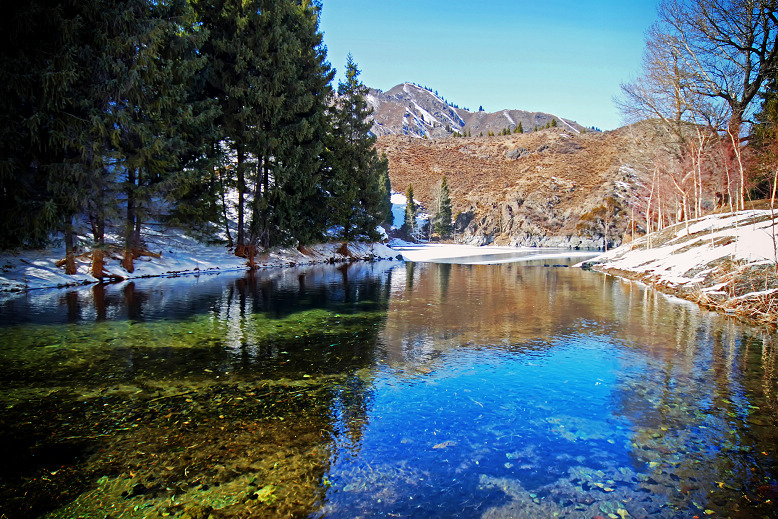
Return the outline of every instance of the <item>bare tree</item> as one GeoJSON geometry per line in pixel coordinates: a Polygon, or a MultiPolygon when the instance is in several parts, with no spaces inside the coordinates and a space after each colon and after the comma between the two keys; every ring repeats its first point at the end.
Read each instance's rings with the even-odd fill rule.
{"type": "Polygon", "coordinates": [[[717,108],[714,112],[728,112],[729,119],[726,130],[739,137],[743,122],[748,119],[753,102],[762,87],[778,65],[778,45],[776,37],[778,33],[778,0],[665,0],[659,7],[659,21],[654,30],[661,38],[661,44],[678,59],[685,73],[686,87],[692,94],[709,99],[717,108]]]}
{"type": "MultiPolygon", "coordinates": [[[[701,216],[704,194],[703,172],[707,172],[709,182],[730,187],[730,170],[736,170],[740,186],[737,193],[737,208],[744,208],[746,185],[746,177],[741,154],[743,124],[749,122],[755,98],[770,76],[778,70],[778,19],[776,13],[778,0],[663,0],[658,11],[658,21],[648,32],[641,78],[622,86],[621,108],[628,120],[657,119],[669,130],[674,142],[672,148],[680,172],[665,172],[672,180],[675,196],[681,196],[685,217],[689,216],[687,201],[692,202],[695,216],[701,216]],[[729,151],[723,155],[724,161],[713,160],[703,152],[714,142],[720,147],[727,142],[729,151]],[[714,173],[711,168],[717,165],[723,166],[714,173]],[[727,138],[718,139],[716,133],[727,138]],[[694,185],[685,186],[687,180],[694,185]]],[[[712,188],[711,193],[715,199],[716,190],[712,188]]]]}

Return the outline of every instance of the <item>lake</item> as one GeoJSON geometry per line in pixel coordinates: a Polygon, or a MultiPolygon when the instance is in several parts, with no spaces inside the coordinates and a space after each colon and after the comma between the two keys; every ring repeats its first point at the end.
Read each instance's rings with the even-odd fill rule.
{"type": "Polygon", "coordinates": [[[778,517],[778,381],[774,335],[624,280],[565,266],[581,260],[562,254],[528,261],[481,264],[378,262],[159,279],[5,296],[0,302],[0,457],[0,517],[138,517],[485,518],[778,517]]]}

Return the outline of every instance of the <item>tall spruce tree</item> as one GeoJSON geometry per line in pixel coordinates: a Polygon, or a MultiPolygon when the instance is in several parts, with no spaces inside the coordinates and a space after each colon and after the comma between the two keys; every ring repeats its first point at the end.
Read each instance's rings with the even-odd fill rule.
{"type": "Polygon", "coordinates": [[[62,109],[69,99],[68,88],[79,77],[71,49],[78,27],[69,25],[75,15],[66,11],[64,3],[31,0],[7,5],[0,23],[0,106],[0,247],[39,246],[46,242],[51,232],[60,228],[72,209],[55,197],[54,191],[59,191],[55,185],[49,185],[49,181],[56,179],[51,165],[64,163],[66,155],[65,147],[53,133],[53,129],[63,124],[62,109]]]}
{"type": "Polygon", "coordinates": [[[263,35],[261,79],[259,83],[258,112],[255,120],[257,137],[254,148],[261,177],[255,184],[251,237],[254,244],[264,247],[294,242],[309,243],[322,237],[327,217],[323,184],[325,143],[329,129],[327,111],[332,90],[330,85],[334,72],[327,61],[319,25],[320,8],[318,4],[293,0],[261,0],[260,26],[263,35]]]}
{"type": "Polygon", "coordinates": [[[387,190],[388,170],[388,160],[379,158],[374,146],[376,137],[370,132],[372,124],[368,118],[373,113],[366,100],[368,89],[359,80],[359,70],[351,55],[347,57],[345,79],[338,84],[338,97],[333,110],[333,131],[330,158],[331,173],[330,184],[333,196],[331,203],[334,223],[343,227],[343,237],[349,240],[363,235],[375,240],[377,225],[388,219],[387,202],[390,194],[387,190]]]}
{"type": "Polygon", "coordinates": [[[402,228],[408,236],[413,237],[417,229],[416,220],[416,213],[418,208],[414,199],[413,187],[410,183],[405,193],[406,199],[405,221],[402,228]]]}
{"type": "MultiPolygon", "coordinates": [[[[183,57],[177,41],[187,30],[181,17],[189,5],[183,0],[129,0],[119,3],[108,0],[84,0],[80,2],[32,0],[21,5],[14,17],[19,24],[17,35],[24,42],[16,59],[0,58],[2,68],[14,76],[20,73],[19,64],[25,61],[29,67],[21,82],[9,81],[9,98],[17,107],[3,113],[13,131],[0,137],[3,149],[16,139],[15,145],[22,144],[4,163],[7,176],[27,179],[35,178],[33,191],[24,195],[29,200],[41,199],[41,210],[23,234],[32,239],[58,229],[65,235],[67,273],[75,273],[75,217],[87,213],[91,220],[96,247],[100,246],[105,225],[107,195],[113,195],[119,185],[126,194],[127,207],[133,206],[139,193],[129,175],[139,178],[138,170],[152,182],[162,181],[164,170],[175,167],[180,142],[176,138],[176,122],[184,119],[177,90],[189,80],[185,71],[190,62],[183,57]]],[[[132,232],[128,232],[128,241],[136,239],[139,223],[133,219],[132,232]]],[[[21,201],[17,191],[12,197],[21,201]]]]}
{"type": "Polygon", "coordinates": [[[445,174],[441,180],[436,208],[436,213],[434,216],[434,231],[442,237],[449,237],[453,229],[452,220],[452,209],[449,191],[445,174]]]}
{"type": "Polygon", "coordinates": [[[389,163],[386,153],[382,153],[381,158],[382,163],[380,166],[381,173],[379,177],[379,198],[382,202],[382,206],[378,216],[380,222],[388,227],[391,226],[393,217],[392,213],[391,190],[391,183],[389,175],[389,163]]]}

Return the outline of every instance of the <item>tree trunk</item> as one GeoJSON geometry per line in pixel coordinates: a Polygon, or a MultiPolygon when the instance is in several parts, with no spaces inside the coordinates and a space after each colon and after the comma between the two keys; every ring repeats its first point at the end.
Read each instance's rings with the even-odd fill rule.
{"type": "Polygon", "coordinates": [[[104,240],[105,226],[104,194],[101,188],[96,195],[95,206],[95,213],[93,219],[93,241],[94,243],[92,255],[92,265],[91,272],[92,276],[98,279],[103,279],[104,259],[104,250],[105,238],[104,240]]]}
{"type": "Polygon", "coordinates": [[[76,275],[75,252],[75,233],[73,223],[73,217],[69,216],[64,230],[65,238],[66,257],[65,266],[65,275],[76,275]]]}
{"type": "Polygon", "coordinates": [[[128,273],[134,273],[133,257],[135,226],[137,216],[135,202],[136,204],[135,195],[136,171],[131,168],[128,172],[127,205],[127,212],[125,226],[125,246],[123,262],[123,266],[128,273]]]}
{"type": "Polygon", "coordinates": [[[245,161],[245,155],[242,144],[237,144],[237,167],[238,211],[237,234],[237,240],[235,253],[239,256],[245,256],[245,240],[244,217],[244,198],[246,186],[245,183],[245,173],[244,169],[245,161]]]}
{"type": "Polygon", "coordinates": [[[222,213],[224,224],[225,231],[228,241],[228,246],[233,248],[234,244],[230,231],[228,215],[227,211],[226,190],[224,180],[224,170],[221,168],[219,168],[219,179],[220,191],[222,206],[222,213]]]}

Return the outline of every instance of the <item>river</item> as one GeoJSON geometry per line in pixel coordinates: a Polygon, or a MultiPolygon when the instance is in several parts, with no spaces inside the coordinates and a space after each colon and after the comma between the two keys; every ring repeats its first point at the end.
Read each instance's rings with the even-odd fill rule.
{"type": "Polygon", "coordinates": [[[377,262],[136,281],[68,290],[33,291],[0,299],[0,457],[0,515],[8,518],[139,517],[485,518],[590,517],[778,517],[778,412],[775,335],[616,278],[568,267],[580,259],[560,257],[482,264],[377,262]]]}

